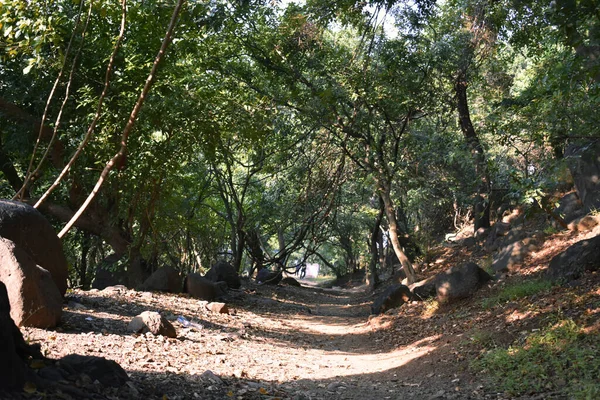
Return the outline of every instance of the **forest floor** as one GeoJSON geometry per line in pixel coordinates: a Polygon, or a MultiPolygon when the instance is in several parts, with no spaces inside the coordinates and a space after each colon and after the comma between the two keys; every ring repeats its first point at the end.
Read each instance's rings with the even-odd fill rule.
{"type": "MultiPolygon", "coordinates": [[[[229,314],[216,314],[206,309],[206,303],[187,296],[133,291],[118,287],[87,291],[75,290],[69,293],[61,327],[53,331],[22,327],[23,335],[31,342],[40,343],[47,357],[56,358],[73,353],[106,357],[119,363],[129,374],[131,382],[118,390],[89,382],[77,382],[91,398],[126,399],[407,399],[496,399],[515,398],[494,388],[485,375],[473,369],[470,363],[486,351],[485,343],[505,347],[522,337],[545,327],[560,313],[598,333],[600,325],[600,273],[589,274],[569,287],[555,286],[544,292],[510,301],[485,302],[512,284],[541,275],[552,257],[583,237],[573,232],[564,232],[548,237],[543,248],[527,257],[519,273],[492,282],[477,292],[473,298],[448,306],[440,306],[436,301],[414,302],[378,316],[368,316],[373,297],[357,277],[336,284],[341,286],[328,289],[307,285],[302,287],[257,285],[245,280],[241,290],[233,292],[228,302],[229,314]],[[177,338],[131,334],[126,327],[133,317],[146,310],[157,311],[171,321],[177,330],[177,338]],[[199,325],[186,329],[175,320],[181,315],[199,325]]],[[[479,255],[463,248],[439,246],[421,273],[425,277],[479,255]]],[[[564,398],[554,390],[537,390],[519,397],[525,399],[564,398]]],[[[31,389],[25,398],[72,398],[65,393],[39,393],[31,389]]]]}

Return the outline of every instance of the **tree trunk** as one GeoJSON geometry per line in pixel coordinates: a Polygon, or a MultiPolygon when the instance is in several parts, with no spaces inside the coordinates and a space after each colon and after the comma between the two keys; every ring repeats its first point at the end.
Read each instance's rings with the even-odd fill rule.
{"type": "Polygon", "coordinates": [[[454,83],[454,88],[457,99],[457,106],[459,117],[459,121],[461,130],[469,147],[479,181],[476,194],[474,207],[475,231],[482,227],[490,227],[490,204],[486,199],[490,192],[490,182],[486,165],[486,157],[482,145],[471,121],[468,103],[467,90],[468,84],[465,72],[460,72],[454,83]]]}
{"type": "Polygon", "coordinates": [[[400,244],[398,234],[398,227],[397,225],[395,208],[391,196],[391,189],[389,184],[384,182],[380,182],[379,193],[384,203],[384,207],[389,226],[389,231],[390,237],[395,253],[398,258],[405,273],[409,284],[416,282],[416,275],[414,270],[410,261],[404,252],[400,244]]]}
{"type": "Polygon", "coordinates": [[[369,242],[371,255],[369,265],[366,276],[366,283],[371,291],[375,289],[379,283],[379,279],[377,271],[377,266],[379,259],[378,241],[381,235],[380,227],[384,212],[384,203],[379,195],[379,212],[371,231],[370,241],[369,242]]]}

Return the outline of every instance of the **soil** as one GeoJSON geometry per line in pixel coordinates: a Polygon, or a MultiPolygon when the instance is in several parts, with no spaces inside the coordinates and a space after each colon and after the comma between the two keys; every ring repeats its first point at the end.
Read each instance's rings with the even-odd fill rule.
{"type": "MultiPolygon", "coordinates": [[[[206,308],[207,302],[181,295],[141,292],[120,287],[86,291],[74,290],[68,294],[61,326],[55,330],[21,328],[27,340],[40,344],[47,357],[55,359],[74,353],[104,357],[117,361],[132,378],[126,386],[116,389],[101,386],[96,382],[76,382],[91,397],[113,399],[287,399],[502,399],[508,397],[494,390],[485,377],[477,375],[468,365],[484,351],[478,340],[483,335],[498,345],[508,345],[524,335],[545,326],[557,310],[596,331],[600,325],[600,274],[591,273],[568,287],[555,287],[548,293],[486,308],[481,302],[499,291],[503,285],[542,273],[553,256],[585,236],[568,231],[548,237],[542,249],[529,255],[518,273],[491,282],[470,299],[444,307],[434,302],[413,302],[378,316],[368,315],[374,296],[362,283],[362,276],[351,277],[329,289],[311,286],[309,280],[303,280],[304,287],[259,285],[247,280],[239,291],[230,291],[227,314],[213,313],[206,308]],[[158,311],[177,328],[177,338],[129,333],[126,327],[132,318],[145,310],[158,311]],[[186,328],[176,321],[180,315],[198,325],[186,328]]],[[[484,254],[457,246],[441,246],[433,251],[419,275],[427,277],[465,260],[482,260],[484,254]]],[[[22,398],[74,398],[55,389],[41,393],[32,388],[22,398]]],[[[554,398],[552,393],[535,393],[523,398],[533,399],[554,398]]]]}

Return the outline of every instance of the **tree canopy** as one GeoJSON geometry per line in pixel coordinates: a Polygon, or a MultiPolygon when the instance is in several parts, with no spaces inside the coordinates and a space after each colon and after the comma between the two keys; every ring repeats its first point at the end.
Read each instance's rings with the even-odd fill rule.
{"type": "Polygon", "coordinates": [[[217,260],[228,259],[239,272],[269,268],[291,268],[308,260],[321,263],[337,275],[375,264],[383,268],[384,254],[403,269],[410,280],[416,279],[413,264],[421,248],[469,216],[489,226],[490,211],[501,202],[545,202],[556,187],[556,175],[568,144],[597,138],[600,68],[600,10],[596,1],[490,1],[480,0],[367,2],[314,0],[304,2],[220,1],[148,1],[97,2],[81,0],[34,1],[6,0],[0,6],[0,195],[34,204],[61,230],[93,191],[101,174],[105,179],[95,197],[62,238],[73,269],[72,285],[88,285],[94,272],[88,269],[114,252],[134,286],[150,271],[166,264],[188,271],[204,270],[217,260]]]}

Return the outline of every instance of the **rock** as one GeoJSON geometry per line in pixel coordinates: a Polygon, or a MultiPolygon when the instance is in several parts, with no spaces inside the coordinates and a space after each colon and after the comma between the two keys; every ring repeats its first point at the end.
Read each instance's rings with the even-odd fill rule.
{"type": "Polygon", "coordinates": [[[257,283],[277,285],[282,279],[282,272],[280,271],[273,272],[266,268],[262,268],[257,274],[255,279],[257,283]]]}
{"type": "Polygon", "coordinates": [[[10,315],[11,310],[7,291],[4,283],[0,282],[0,360],[0,394],[2,390],[20,390],[23,386],[25,382],[26,365],[23,359],[18,353],[18,345],[26,345],[20,331],[15,324],[10,315]]]}
{"type": "Polygon", "coordinates": [[[222,281],[226,282],[228,287],[233,289],[237,289],[241,287],[241,281],[237,271],[231,264],[225,261],[220,261],[212,266],[209,270],[204,277],[209,280],[213,282],[217,282],[222,281]]]}
{"type": "Polygon", "coordinates": [[[484,241],[487,237],[489,235],[490,229],[488,228],[480,227],[474,234],[474,238],[479,242],[484,241]]]}
{"type": "Polygon", "coordinates": [[[502,239],[500,238],[508,234],[510,230],[510,223],[499,221],[494,224],[489,233],[485,241],[484,247],[486,251],[491,252],[496,250],[502,246],[502,239]]]}
{"type": "Polygon", "coordinates": [[[227,284],[224,282],[219,282],[215,283],[203,277],[196,273],[189,273],[184,282],[184,292],[189,294],[193,297],[203,300],[211,301],[226,295],[227,291],[227,284]]]}
{"type": "Polygon", "coordinates": [[[280,283],[283,285],[293,286],[297,287],[301,287],[302,286],[295,278],[291,277],[285,277],[287,278],[283,278],[280,283]]]}
{"type": "Polygon", "coordinates": [[[583,145],[577,145],[573,144],[569,145],[565,151],[565,159],[567,160],[576,189],[583,206],[584,213],[587,213],[594,209],[600,209],[600,146],[600,141],[597,140],[583,145]]]}
{"type": "Polygon", "coordinates": [[[30,256],[35,263],[49,272],[61,295],[65,294],[67,288],[68,268],[66,259],[64,255],[62,244],[53,227],[41,213],[29,205],[16,201],[0,200],[0,237],[9,239],[30,256]]]}
{"type": "Polygon", "coordinates": [[[471,262],[459,267],[453,267],[443,273],[436,276],[436,289],[438,301],[442,303],[449,303],[461,299],[469,297],[484,283],[492,279],[490,275],[482,269],[476,264],[471,262]]]}
{"type": "Polygon", "coordinates": [[[225,303],[217,302],[211,302],[213,303],[208,303],[206,306],[207,310],[208,310],[214,313],[220,313],[225,314],[229,313],[229,311],[228,307],[225,303]]]}
{"type": "Polygon", "coordinates": [[[379,314],[391,309],[399,307],[406,302],[411,301],[413,298],[411,291],[406,285],[396,284],[388,288],[376,299],[371,308],[371,314],[379,314]]]}
{"type": "Polygon", "coordinates": [[[170,266],[164,266],[158,269],[147,278],[141,286],[140,289],[146,291],[156,291],[172,293],[181,293],[182,281],[180,273],[174,268],[170,266]]]}
{"type": "Polygon", "coordinates": [[[335,391],[346,389],[346,385],[342,382],[333,382],[329,384],[328,384],[326,389],[330,392],[337,392],[335,391]]]}
{"type": "Polygon", "coordinates": [[[492,269],[496,272],[504,273],[505,272],[513,272],[517,270],[525,257],[530,251],[534,251],[538,248],[534,240],[529,238],[522,241],[512,243],[500,250],[500,251],[494,258],[492,265],[492,269]]]}
{"type": "Polygon", "coordinates": [[[92,283],[92,288],[102,290],[110,286],[123,285],[127,280],[125,271],[118,264],[122,257],[123,256],[113,253],[102,260],[96,267],[94,279],[92,283]]]}
{"type": "Polygon", "coordinates": [[[511,224],[506,222],[501,221],[497,221],[494,225],[492,229],[495,230],[497,236],[504,236],[508,234],[508,233],[511,229],[511,224]]]}
{"type": "Polygon", "coordinates": [[[420,281],[410,285],[410,289],[414,296],[412,297],[416,300],[424,300],[436,296],[436,288],[435,277],[433,277],[428,279],[420,281]]]}
{"type": "Polygon", "coordinates": [[[131,320],[128,326],[128,330],[135,333],[143,333],[150,332],[155,335],[160,335],[172,338],[177,337],[176,331],[172,324],[164,317],[157,312],[145,311],[140,314],[131,320]]]}
{"type": "Polygon", "coordinates": [[[552,211],[562,218],[567,224],[580,217],[584,215],[585,213],[581,200],[576,192],[572,192],[563,196],[558,202],[559,206],[552,211]]]}
{"type": "Polygon", "coordinates": [[[88,376],[94,381],[99,381],[103,386],[116,387],[122,387],[129,379],[127,373],[123,370],[121,366],[114,361],[106,359],[102,357],[86,356],[75,354],[64,356],[59,360],[60,366],[75,375],[84,374],[88,376]]]}
{"type": "Polygon", "coordinates": [[[582,217],[575,220],[568,224],[568,229],[573,231],[580,232],[586,232],[592,230],[600,224],[600,215],[586,215],[582,217]]]}
{"type": "Polygon", "coordinates": [[[547,273],[548,278],[553,281],[560,281],[569,282],[577,279],[581,277],[585,271],[597,271],[600,267],[600,235],[595,237],[577,242],[571,246],[564,252],[555,256],[551,261],[548,268],[547,273]]]}
{"type": "Polygon", "coordinates": [[[207,381],[214,384],[220,385],[224,384],[223,383],[222,379],[211,371],[210,370],[206,370],[205,372],[200,375],[200,377],[203,381],[207,381]]]}
{"type": "Polygon", "coordinates": [[[469,248],[470,248],[476,245],[476,239],[473,237],[467,237],[461,241],[461,245],[466,247],[469,248]]]}
{"type": "Polygon", "coordinates": [[[62,296],[49,272],[35,263],[29,253],[10,240],[0,237],[0,280],[6,285],[11,306],[11,317],[18,326],[29,326],[41,328],[51,328],[56,326],[60,321],[62,313],[62,296]]]}

